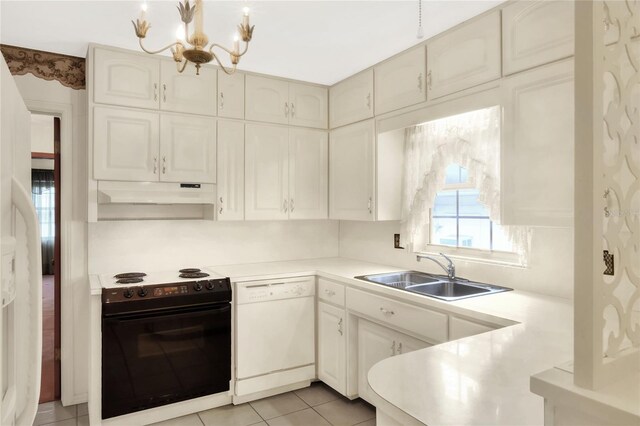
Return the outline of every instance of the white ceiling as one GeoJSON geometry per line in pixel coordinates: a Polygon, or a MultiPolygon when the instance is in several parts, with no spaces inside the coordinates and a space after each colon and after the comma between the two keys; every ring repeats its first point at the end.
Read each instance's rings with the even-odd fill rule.
{"type": "MultiPolygon", "coordinates": [[[[417,0],[355,1],[217,1],[207,0],[204,11],[205,30],[210,40],[230,47],[232,35],[241,18],[241,8],[247,4],[251,9],[251,22],[256,26],[253,41],[246,56],[241,59],[240,69],[329,85],[372,65],[419,42],[416,37],[417,21],[417,0]]],[[[0,43],[84,57],[89,42],[93,42],[138,50],[137,40],[130,21],[139,15],[141,1],[18,1],[0,0],[0,43]]],[[[423,1],[423,19],[426,39],[502,3],[503,0],[452,0],[428,1],[423,1]]],[[[175,36],[175,30],[180,21],[176,7],[177,1],[148,0],[147,18],[152,26],[145,40],[145,47],[155,49],[170,43],[175,36]]]]}

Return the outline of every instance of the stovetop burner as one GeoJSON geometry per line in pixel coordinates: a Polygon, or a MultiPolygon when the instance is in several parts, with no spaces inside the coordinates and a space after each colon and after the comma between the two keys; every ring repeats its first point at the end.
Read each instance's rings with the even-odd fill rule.
{"type": "Polygon", "coordinates": [[[115,275],[114,278],[119,279],[139,278],[141,278],[147,275],[146,273],[142,272],[130,272],[126,273],[120,273],[115,275]]]}
{"type": "Polygon", "coordinates": [[[121,278],[116,281],[117,284],[133,284],[143,282],[143,278],[139,277],[134,277],[130,278],[121,278]]]}
{"type": "Polygon", "coordinates": [[[208,277],[209,275],[208,273],[200,272],[188,272],[186,273],[182,273],[178,276],[181,278],[199,278],[208,277]]]}
{"type": "Polygon", "coordinates": [[[197,268],[186,268],[178,270],[180,271],[178,272],[182,273],[196,273],[201,272],[201,269],[197,268]]]}

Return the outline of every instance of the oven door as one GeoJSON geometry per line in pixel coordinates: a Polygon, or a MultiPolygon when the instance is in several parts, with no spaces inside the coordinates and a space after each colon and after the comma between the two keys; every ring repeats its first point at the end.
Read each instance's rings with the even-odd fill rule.
{"type": "Polygon", "coordinates": [[[226,303],[198,307],[167,310],[151,313],[123,314],[102,319],[102,419],[108,418],[206,395],[228,391],[231,375],[231,304],[226,303]]]}

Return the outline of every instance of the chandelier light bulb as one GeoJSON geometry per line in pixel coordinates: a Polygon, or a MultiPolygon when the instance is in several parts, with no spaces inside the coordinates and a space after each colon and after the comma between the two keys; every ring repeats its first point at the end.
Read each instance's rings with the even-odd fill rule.
{"type": "Polygon", "coordinates": [[[177,40],[180,41],[185,41],[186,37],[185,30],[183,25],[179,25],[176,29],[175,34],[177,40]]]}
{"type": "Polygon", "coordinates": [[[141,9],[143,12],[147,12],[148,8],[148,5],[146,1],[141,4],[141,9]]]}
{"type": "Polygon", "coordinates": [[[244,16],[249,16],[250,9],[248,8],[250,7],[245,7],[244,6],[243,11],[244,16]]]}

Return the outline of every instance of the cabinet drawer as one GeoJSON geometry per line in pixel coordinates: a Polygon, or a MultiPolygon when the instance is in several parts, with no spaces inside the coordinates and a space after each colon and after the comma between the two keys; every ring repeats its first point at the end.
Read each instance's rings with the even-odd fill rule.
{"type": "Polygon", "coordinates": [[[449,340],[454,340],[470,336],[475,335],[494,330],[495,328],[485,325],[474,322],[451,316],[449,324],[449,340]]]}
{"type": "Polygon", "coordinates": [[[349,288],[346,293],[346,302],[348,310],[360,313],[377,320],[385,322],[391,326],[412,332],[434,342],[447,342],[448,326],[448,315],[430,310],[414,306],[369,293],[349,288]]]}
{"type": "Polygon", "coordinates": [[[326,301],[339,306],[344,306],[345,300],[345,286],[342,284],[327,280],[322,278],[318,278],[318,295],[319,299],[326,301]]]}

